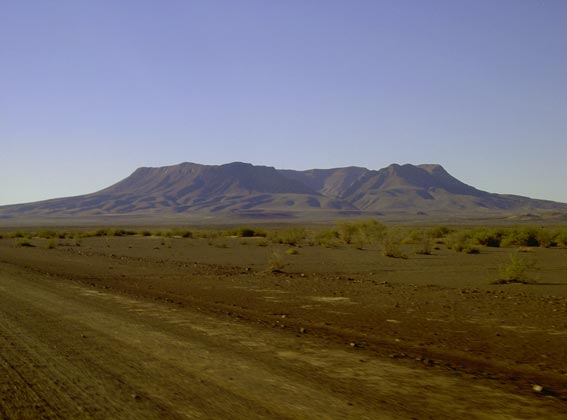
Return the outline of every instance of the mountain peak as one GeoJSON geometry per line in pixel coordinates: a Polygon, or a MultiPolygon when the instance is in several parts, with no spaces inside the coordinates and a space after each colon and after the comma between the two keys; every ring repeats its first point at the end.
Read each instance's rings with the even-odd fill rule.
{"type": "Polygon", "coordinates": [[[344,214],[372,214],[388,212],[415,214],[417,212],[453,214],[457,212],[476,213],[511,211],[524,213],[544,210],[567,211],[567,204],[531,199],[524,197],[493,194],[479,190],[456,179],[439,164],[393,164],[383,169],[373,170],[354,166],[325,169],[313,169],[304,171],[280,170],[267,166],[257,166],[243,162],[235,162],[219,165],[206,165],[188,162],[162,167],[140,167],[125,179],[101,191],[86,195],[4,207],[0,208],[0,218],[7,219],[21,217],[63,217],[70,218],[121,215],[150,217],[192,215],[196,217],[213,214],[242,215],[267,218],[271,216],[292,218],[322,214],[332,218],[344,214]]]}

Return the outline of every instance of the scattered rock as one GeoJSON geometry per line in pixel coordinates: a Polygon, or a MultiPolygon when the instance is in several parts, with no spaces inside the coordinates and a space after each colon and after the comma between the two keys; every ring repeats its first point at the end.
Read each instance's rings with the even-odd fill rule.
{"type": "Polygon", "coordinates": [[[299,330],[299,332],[303,334],[307,333],[307,330],[305,328],[301,327],[299,330]]]}
{"type": "Polygon", "coordinates": [[[395,359],[399,358],[403,358],[407,357],[407,354],[403,353],[393,353],[389,355],[390,358],[395,359]]]}
{"type": "Polygon", "coordinates": [[[541,385],[535,384],[534,384],[532,388],[535,392],[539,393],[543,392],[543,387],[541,385]]]}

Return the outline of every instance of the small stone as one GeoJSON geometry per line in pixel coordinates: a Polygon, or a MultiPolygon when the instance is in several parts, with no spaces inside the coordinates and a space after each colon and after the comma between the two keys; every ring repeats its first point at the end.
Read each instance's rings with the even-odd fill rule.
{"type": "Polygon", "coordinates": [[[132,394],[132,398],[137,401],[141,400],[141,396],[137,394],[132,394]]]}
{"type": "Polygon", "coordinates": [[[301,327],[299,331],[303,334],[307,332],[307,330],[305,328],[301,327]]]}
{"type": "Polygon", "coordinates": [[[539,385],[535,384],[534,384],[532,388],[533,390],[534,391],[539,393],[543,391],[543,387],[539,385]]]}

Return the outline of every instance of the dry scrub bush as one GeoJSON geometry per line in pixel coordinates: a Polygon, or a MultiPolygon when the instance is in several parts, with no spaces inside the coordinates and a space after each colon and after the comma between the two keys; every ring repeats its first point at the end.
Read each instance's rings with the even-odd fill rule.
{"type": "Polygon", "coordinates": [[[558,245],[562,246],[563,247],[567,247],[567,229],[560,229],[562,230],[557,230],[555,235],[555,239],[558,245]]]}
{"type": "Polygon", "coordinates": [[[455,230],[442,225],[438,226],[434,227],[429,230],[430,235],[435,239],[440,239],[444,238],[455,230]]]}
{"type": "Polygon", "coordinates": [[[281,272],[285,266],[284,255],[280,249],[272,248],[268,258],[268,267],[270,271],[275,272],[281,272]]]}
{"type": "Polygon", "coordinates": [[[529,275],[536,269],[536,265],[535,261],[516,254],[510,254],[508,262],[501,265],[498,269],[498,278],[494,283],[498,284],[519,283],[527,284],[528,283],[534,283],[537,281],[529,275]]]}
{"type": "Polygon", "coordinates": [[[407,259],[407,255],[402,252],[400,248],[400,236],[399,232],[393,231],[394,232],[389,232],[383,237],[382,244],[382,252],[384,256],[392,258],[398,258],[407,259]]]}
{"type": "Polygon", "coordinates": [[[326,248],[335,248],[339,246],[340,242],[340,236],[339,232],[334,229],[321,229],[312,233],[308,243],[313,246],[315,245],[322,246],[326,248]]]}
{"type": "Polygon", "coordinates": [[[236,228],[231,229],[226,232],[228,236],[235,236],[244,238],[257,237],[267,237],[267,232],[261,229],[244,226],[241,226],[236,228]]]}
{"type": "Polygon", "coordinates": [[[423,232],[423,233],[420,239],[419,247],[416,251],[417,254],[426,255],[431,255],[433,248],[433,238],[427,233],[429,232],[423,232]]]}
{"type": "Polygon", "coordinates": [[[461,252],[469,254],[477,254],[480,252],[478,248],[472,245],[471,240],[471,233],[467,231],[458,231],[451,234],[447,237],[447,247],[457,252],[461,252]]]}
{"type": "Polygon", "coordinates": [[[17,241],[16,244],[17,247],[34,247],[34,246],[29,240],[25,239],[21,239],[17,241]]]}
{"type": "Polygon", "coordinates": [[[483,246],[492,247],[500,247],[503,237],[505,233],[503,229],[483,228],[476,228],[470,233],[471,241],[475,244],[483,246]]]}
{"type": "Polygon", "coordinates": [[[337,229],[338,237],[344,244],[355,244],[357,249],[363,249],[365,245],[377,243],[381,241],[385,235],[386,227],[374,219],[360,222],[346,222],[337,224],[337,229]]]}
{"type": "Polygon", "coordinates": [[[517,246],[534,246],[532,247],[540,246],[540,243],[538,239],[538,229],[533,227],[519,227],[517,228],[511,228],[506,231],[501,243],[502,247],[517,246]]]}
{"type": "Polygon", "coordinates": [[[268,236],[270,240],[274,243],[284,244],[292,246],[301,246],[302,242],[306,239],[307,235],[306,229],[298,227],[299,228],[290,228],[277,230],[269,232],[268,236]]]}
{"type": "Polygon", "coordinates": [[[11,238],[31,238],[31,236],[29,232],[17,231],[13,232],[11,232],[9,236],[11,238]]]}

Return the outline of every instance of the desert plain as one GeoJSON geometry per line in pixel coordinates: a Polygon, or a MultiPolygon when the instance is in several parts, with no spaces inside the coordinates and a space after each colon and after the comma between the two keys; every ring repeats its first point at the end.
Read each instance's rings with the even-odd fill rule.
{"type": "Polygon", "coordinates": [[[347,223],[329,227],[286,227],[191,229],[70,229],[0,231],[0,419],[217,419],[267,418],[300,419],[565,419],[567,415],[567,248],[561,240],[566,228],[514,227],[386,227],[379,224],[347,223]]]}

